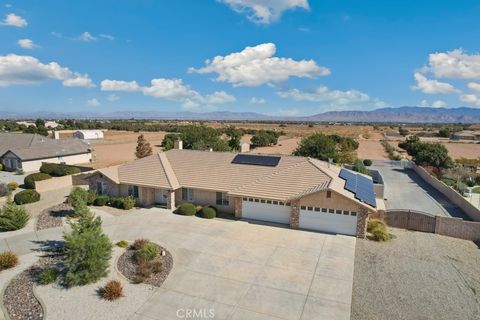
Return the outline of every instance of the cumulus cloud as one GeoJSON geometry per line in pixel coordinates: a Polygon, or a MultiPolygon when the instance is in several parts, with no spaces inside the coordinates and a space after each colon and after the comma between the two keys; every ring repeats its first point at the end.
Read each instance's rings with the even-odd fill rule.
{"type": "Polygon", "coordinates": [[[67,68],[62,66],[55,62],[44,64],[37,59],[31,56],[23,56],[12,54],[4,56],[0,56],[0,86],[21,85],[37,84],[49,80],[55,80],[62,81],[63,85],[68,86],[93,87],[94,85],[90,78],[87,74],[81,74],[77,72],[74,72],[67,68]]]}
{"type": "Polygon", "coordinates": [[[109,34],[99,34],[99,37],[105,39],[113,41],[115,39],[114,36],[113,36],[109,34]]]}
{"type": "Polygon", "coordinates": [[[430,103],[426,100],[422,100],[419,106],[426,107],[443,108],[447,106],[447,103],[441,100],[437,100],[432,102],[434,103],[430,103]]]}
{"type": "Polygon", "coordinates": [[[95,37],[88,32],[85,32],[81,34],[78,38],[80,40],[85,42],[89,42],[97,40],[97,37],[95,37]]]}
{"type": "Polygon", "coordinates": [[[462,94],[464,95],[460,95],[460,100],[471,105],[480,107],[480,96],[475,94],[462,94]]]}
{"type": "Polygon", "coordinates": [[[262,98],[260,98],[253,97],[250,99],[250,103],[253,104],[265,104],[266,102],[266,100],[262,98]]]}
{"type": "Polygon", "coordinates": [[[461,49],[456,49],[451,51],[429,54],[429,64],[424,69],[429,72],[430,72],[437,78],[467,79],[480,79],[480,54],[467,54],[461,49]]]}
{"type": "Polygon", "coordinates": [[[205,67],[196,69],[191,67],[188,72],[203,74],[214,73],[218,74],[216,80],[231,83],[235,86],[259,86],[268,83],[286,81],[290,77],[302,77],[313,78],[316,76],[325,76],[330,74],[330,70],[324,67],[318,66],[316,62],[312,60],[303,60],[297,61],[290,58],[284,58],[274,57],[276,50],[275,44],[271,43],[266,43],[251,47],[247,47],[240,52],[236,52],[225,56],[217,56],[211,61],[207,59],[205,67]]]}
{"type": "Polygon", "coordinates": [[[458,92],[458,90],[449,83],[441,82],[437,80],[428,79],[427,77],[417,71],[414,75],[417,85],[412,87],[413,90],[419,90],[427,94],[446,94],[458,92]]]}
{"type": "Polygon", "coordinates": [[[284,11],[300,8],[301,9],[309,10],[308,0],[218,0],[228,5],[237,12],[247,15],[247,18],[255,23],[262,24],[268,24],[279,19],[284,11]]]}
{"type": "Polygon", "coordinates": [[[19,39],[17,42],[17,43],[21,48],[28,49],[32,49],[36,47],[37,47],[31,39],[19,39]]]}
{"type": "Polygon", "coordinates": [[[95,98],[87,100],[87,105],[90,106],[99,106],[102,104],[95,98]]]}
{"type": "Polygon", "coordinates": [[[467,85],[468,88],[475,91],[480,91],[480,83],[473,82],[469,82],[467,85]]]}
{"type": "Polygon", "coordinates": [[[235,97],[230,95],[223,91],[218,91],[211,94],[202,95],[183,83],[182,79],[174,79],[159,78],[151,80],[150,86],[139,86],[136,81],[134,81],[104,80],[101,83],[101,89],[104,91],[115,91],[140,92],[145,95],[172,101],[180,102],[184,108],[189,109],[195,108],[203,105],[208,106],[218,105],[236,101],[235,97]]]}
{"type": "Polygon", "coordinates": [[[339,110],[344,110],[354,108],[358,109],[386,107],[386,104],[378,98],[373,98],[362,92],[355,90],[339,91],[341,90],[331,90],[325,86],[321,86],[311,91],[302,91],[298,89],[292,89],[285,91],[280,91],[276,93],[283,98],[291,98],[297,101],[319,102],[323,105],[332,109],[339,110]]]}
{"type": "Polygon", "coordinates": [[[28,24],[26,20],[20,16],[17,15],[13,13],[9,13],[11,14],[7,14],[2,22],[2,25],[9,26],[19,27],[22,28],[27,26],[28,24]]]}

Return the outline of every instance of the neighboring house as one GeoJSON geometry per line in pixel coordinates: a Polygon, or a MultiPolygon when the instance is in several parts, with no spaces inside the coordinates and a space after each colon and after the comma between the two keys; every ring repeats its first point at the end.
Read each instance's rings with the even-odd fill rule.
{"type": "Polygon", "coordinates": [[[103,139],[104,136],[102,131],[100,130],[77,130],[73,135],[74,137],[85,140],[102,139],[103,139]]]}
{"type": "Polygon", "coordinates": [[[122,165],[98,170],[87,178],[91,191],[112,196],[134,196],[140,205],[147,206],[158,204],[172,209],[184,202],[214,206],[218,211],[244,218],[286,224],[293,228],[298,228],[360,236],[364,237],[367,214],[376,212],[376,205],[372,179],[315,159],[290,156],[271,156],[236,153],[184,150],[172,149],[122,165]]]}
{"type": "Polygon", "coordinates": [[[89,163],[92,159],[91,148],[88,144],[78,139],[67,139],[57,140],[36,134],[10,133],[0,133],[0,162],[5,166],[5,170],[10,171],[21,169],[26,172],[38,171],[43,162],[73,164],[89,163]]]}
{"type": "Polygon", "coordinates": [[[463,131],[453,133],[451,139],[454,140],[470,140],[479,141],[480,139],[480,131],[476,131],[467,130],[463,131]]]}

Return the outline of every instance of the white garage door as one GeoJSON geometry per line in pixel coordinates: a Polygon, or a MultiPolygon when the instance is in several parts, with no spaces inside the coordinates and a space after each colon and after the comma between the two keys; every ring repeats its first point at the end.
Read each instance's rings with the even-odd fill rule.
{"type": "Polygon", "coordinates": [[[242,217],[249,219],[265,221],[285,224],[289,224],[290,222],[291,207],[277,201],[264,200],[254,199],[250,198],[251,201],[242,201],[242,217]],[[263,201],[264,203],[259,202],[263,201]]]}
{"type": "Polygon", "coordinates": [[[309,207],[308,209],[300,210],[299,221],[299,228],[325,232],[352,235],[356,234],[357,217],[355,212],[327,209],[313,208],[309,207]]]}

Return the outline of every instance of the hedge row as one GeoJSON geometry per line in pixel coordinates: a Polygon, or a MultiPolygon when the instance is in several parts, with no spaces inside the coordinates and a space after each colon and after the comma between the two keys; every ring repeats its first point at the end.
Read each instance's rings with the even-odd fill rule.
{"type": "Polygon", "coordinates": [[[191,216],[197,214],[201,217],[209,219],[212,219],[216,217],[217,210],[214,207],[210,206],[205,206],[203,207],[199,206],[199,210],[197,210],[197,206],[191,203],[182,203],[177,210],[177,213],[181,215],[191,216]]]}
{"type": "Polygon", "coordinates": [[[52,176],[57,176],[55,177],[70,175],[74,174],[81,173],[80,169],[76,167],[63,164],[49,163],[42,163],[41,167],[40,168],[40,172],[51,175],[52,176]]]}

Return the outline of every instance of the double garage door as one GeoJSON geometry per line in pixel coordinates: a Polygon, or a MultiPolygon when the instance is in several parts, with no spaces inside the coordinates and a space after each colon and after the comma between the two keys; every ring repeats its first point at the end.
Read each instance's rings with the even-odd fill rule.
{"type": "MultiPolygon", "coordinates": [[[[349,235],[356,235],[357,216],[355,212],[341,211],[337,210],[306,207],[302,207],[299,214],[299,228],[304,229],[323,232],[344,234],[349,235]]],[[[254,199],[242,200],[242,217],[247,219],[258,220],[283,224],[290,224],[291,207],[281,202],[265,200],[254,199]]]]}

